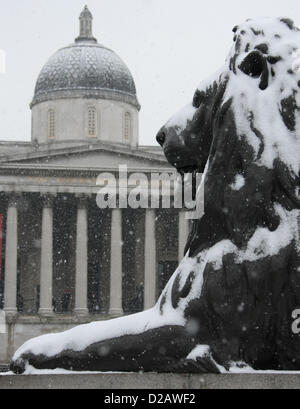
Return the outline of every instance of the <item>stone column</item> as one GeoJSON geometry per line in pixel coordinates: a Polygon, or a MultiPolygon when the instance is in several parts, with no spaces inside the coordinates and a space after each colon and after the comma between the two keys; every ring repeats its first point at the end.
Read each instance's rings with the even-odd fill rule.
{"type": "Polygon", "coordinates": [[[156,215],[155,210],[151,209],[147,209],[145,217],[145,262],[144,293],[144,308],[148,309],[154,306],[156,302],[156,272],[157,268],[156,263],[156,244],[155,223],[155,219],[156,215]]]}
{"type": "Polygon", "coordinates": [[[6,229],[6,241],[5,264],[5,277],[4,300],[4,309],[7,315],[12,315],[12,316],[17,314],[17,250],[18,246],[17,227],[18,221],[17,198],[16,194],[12,194],[9,198],[7,214],[6,229]]]}
{"type": "Polygon", "coordinates": [[[110,281],[110,301],[109,314],[114,316],[118,316],[123,314],[122,302],[122,211],[117,208],[112,210],[111,218],[111,248],[110,281]]]}
{"type": "Polygon", "coordinates": [[[53,196],[49,195],[45,195],[43,198],[42,221],[41,253],[41,261],[40,284],[40,305],[39,314],[47,316],[53,314],[52,294],[53,280],[53,208],[53,196]]]}
{"type": "Polygon", "coordinates": [[[185,211],[180,211],[179,214],[179,226],[178,247],[178,259],[179,263],[181,262],[184,256],[184,251],[187,241],[189,233],[189,219],[185,219],[185,211]]]}
{"type": "Polygon", "coordinates": [[[75,281],[76,285],[75,290],[75,313],[79,315],[87,315],[88,313],[87,301],[88,283],[88,217],[87,204],[88,206],[87,198],[83,196],[78,197],[77,218],[77,224],[76,247],[76,277],[75,281]]]}

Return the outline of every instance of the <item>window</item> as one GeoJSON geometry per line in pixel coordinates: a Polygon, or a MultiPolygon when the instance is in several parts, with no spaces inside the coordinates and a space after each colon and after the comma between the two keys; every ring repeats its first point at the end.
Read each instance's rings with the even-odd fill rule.
{"type": "Polygon", "coordinates": [[[56,136],[56,128],[55,117],[55,113],[54,109],[49,109],[48,114],[48,137],[51,138],[55,138],[56,136]]]}
{"type": "Polygon", "coordinates": [[[88,136],[91,137],[95,137],[96,135],[96,120],[97,116],[96,109],[95,107],[89,107],[88,110],[88,136]]]}
{"type": "Polygon", "coordinates": [[[131,114],[128,112],[125,113],[124,124],[124,138],[127,142],[130,139],[131,135],[131,114]]]}

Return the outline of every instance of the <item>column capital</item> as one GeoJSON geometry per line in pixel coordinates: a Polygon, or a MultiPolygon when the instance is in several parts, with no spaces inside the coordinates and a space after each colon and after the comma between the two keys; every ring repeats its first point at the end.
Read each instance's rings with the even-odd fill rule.
{"type": "Polygon", "coordinates": [[[81,194],[76,196],[77,202],[77,208],[80,209],[86,209],[88,205],[88,203],[89,197],[87,195],[81,194]]]}
{"type": "Polygon", "coordinates": [[[157,209],[153,208],[147,208],[149,209],[145,209],[145,213],[149,214],[148,215],[150,214],[156,216],[156,213],[157,209]]]}
{"type": "Polygon", "coordinates": [[[8,207],[13,207],[17,208],[18,206],[21,195],[18,193],[12,192],[14,193],[10,193],[8,197],[8,207]]]}
{"type": "Polygon", "coordinates": [[[53,207],[54,199],[55,197],[51,194],[41,194],[42,203],[44,208],[51,208],[53,207]]]}

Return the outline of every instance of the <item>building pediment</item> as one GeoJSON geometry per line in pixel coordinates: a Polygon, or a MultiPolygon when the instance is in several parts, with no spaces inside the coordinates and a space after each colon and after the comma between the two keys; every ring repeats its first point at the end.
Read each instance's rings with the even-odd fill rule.
{"type": "Polygon", "coordinates": [[[12,155],[3,162],[12,164],[41,165],[48,165],[52,168],[56,166],[60,168],[62,167],[71,168],[87,168],[100,169],[114,168],[118,169],[119,165],[125,165],[130,169],[140,170],[154,168],[152,169],[171,168],[165,159],[163,155],[147,151],[141,148],[133,149],[129,149],[125,147],[109,145],[103,146],[86,145],[82,146],[62,147],[49,149],[39,149],[25,154],[17,155],[12,155]]]}

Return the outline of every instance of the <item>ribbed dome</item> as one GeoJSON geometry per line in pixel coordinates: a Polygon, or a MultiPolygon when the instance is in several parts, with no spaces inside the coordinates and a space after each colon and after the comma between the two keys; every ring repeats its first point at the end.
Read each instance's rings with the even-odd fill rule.
{"type": "Polygon", "coordinates": [[[37,81],[32,106],[40,102],[61,98],[69,98],[76,97],[110,99],[130,103],[139,109],[139,105],[136,95],[136,90],[133,78],[125,63],[111,50],[97,43],[96,39],[92,36],[91,25],[92,16],[86,7],[80,17],[81,21],[81,32],[75,43],[59,50],[52,56],[42,69],[37,81]]]}

